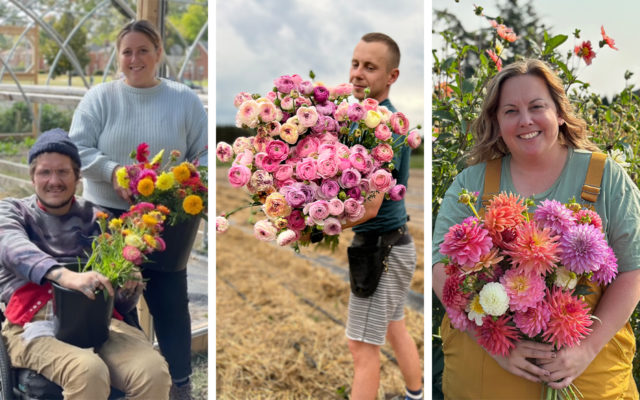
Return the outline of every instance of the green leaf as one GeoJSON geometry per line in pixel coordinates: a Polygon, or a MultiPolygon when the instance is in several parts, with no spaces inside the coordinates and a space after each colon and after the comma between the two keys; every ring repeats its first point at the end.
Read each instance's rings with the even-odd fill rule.
{"type": "Polygon", "coordinates": [[[462,83],[462,92],[465,93],[473,93],[476,87],[478,80],[477,78],[471,78],[464,80],[462,83]]]}
{"type": "MultiPolygon", "coordinates": [[[[544,49],[542,54],[545,55],[550,54],[556,48],[566,41],[569,37],[566,35],[557,35],[547,40],[545,37],[545,44],[544,49]]],[[[546,31],[545,34],[546,36],[546,31]]]]}
{"type": "Polygon", "coordinates": [[[434,110],[432,114],[433,118],[435,119],[437,118],[446,120],[454,122],[457,122],[457,120],[453,114],[451,112],[443,110],[434,110]]]}

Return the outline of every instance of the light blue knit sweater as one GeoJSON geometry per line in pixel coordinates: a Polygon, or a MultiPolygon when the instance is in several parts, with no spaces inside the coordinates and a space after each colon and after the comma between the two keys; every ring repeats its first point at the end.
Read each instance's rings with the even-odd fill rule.
{"type": "Polygon", "coordinates": [[[182,159],[194,160],[195,156],[207,146],[207,115],[201,102],[195,93],[185,85],[161,78],[160,84],[151,88],[135,88],[127,85],[121,80],[100,84],[90,89],[75,110],[69,134],[79,149],[82,165],[83,187],[83,197],[97,204],[108,207],[122,209],[128,208],[128,204],[115,193],[111,181],[113,170],[119,165],[123,166],[134,162],[129,156],[141,142],[146,142],[149,146],[151,157],[164,148],[166,154],[175,149],[181,151],[182,159]]]}

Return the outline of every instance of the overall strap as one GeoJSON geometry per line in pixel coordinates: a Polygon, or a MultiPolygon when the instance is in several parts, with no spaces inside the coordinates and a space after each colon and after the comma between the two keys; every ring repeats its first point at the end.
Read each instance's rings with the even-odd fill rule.
{"type": "Polygon", "coordinates": [[[481,212],[484,213],[484,209],[488,204],[491,199],[499,193],[501,174],[501,168],[502,158],[497,158],[499,159],[494,159],[487,162],[485,172],[484,187],[484,191],[481,198],[483,206],[481,212]]]}
{"type": "Polygon", "coordinates": [[[582,188],[581,198],[592,203],[595,203],[598,197],[606,159],[607,157],[605,153],[593,152],[590,160],[584,184],[582,188]]]}

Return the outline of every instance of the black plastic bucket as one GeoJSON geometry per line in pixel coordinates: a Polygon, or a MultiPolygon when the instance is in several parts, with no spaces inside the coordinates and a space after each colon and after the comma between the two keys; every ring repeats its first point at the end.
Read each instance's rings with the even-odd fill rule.
{"type": "Polygon", "coordinates": [[[148,257],[148,261],[141,266],[149,270],[170,272],[183,270],[187,265],[191,250],[196,237],[201,218],[199,217],[192,217],[187,220],[180,222],[173,226],[166,224],[161,236],[165,243],[167,248],[163,251],[158,251],[151,253],[148,257]]]}

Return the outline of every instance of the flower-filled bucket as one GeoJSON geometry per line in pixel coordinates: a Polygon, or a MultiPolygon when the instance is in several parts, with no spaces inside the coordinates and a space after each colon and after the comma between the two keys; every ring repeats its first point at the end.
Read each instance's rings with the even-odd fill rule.
{"type": "Polygon", "coordinates": [[[200,217],[190,217],[174,225],[166,224],[161,236],[166,244],[166,249],[162,252],[155,252],[148,255],[148,262],[143,264],[143,268],[158,271],[179,271],[186,268],[193,244],[197,234],[201,219],[200,217]]]}
{"type": "Polygon", "coordinates": [[[83,348],[98,347],[108,339],[110,325],[114,304],[114,297],[103,291],[95,291],[95,300],[92,300],[82,293],[78,291],[66,288],[52,282],[54,290],[53,298],[54,318],[54,333],[56,338],[67,343],[83,348]]]}

